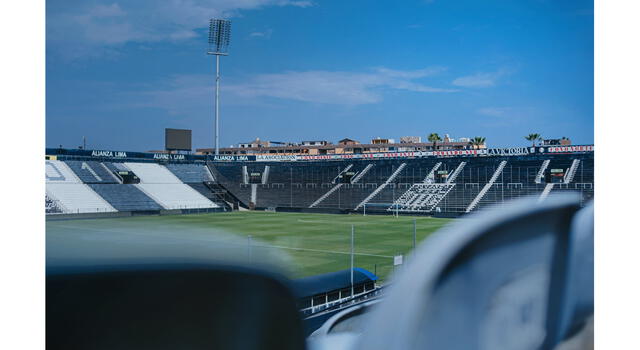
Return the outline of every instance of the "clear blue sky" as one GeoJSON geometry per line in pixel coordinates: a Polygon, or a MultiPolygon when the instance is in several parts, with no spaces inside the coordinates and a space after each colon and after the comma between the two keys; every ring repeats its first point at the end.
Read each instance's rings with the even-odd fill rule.
{"type": "Polygon", "coordinates": [[[221,147],[256,138],[280,141],[319,139],[335,141],[347,136],[364,142],[376,137],[423,136],[433,132],[458,137],[486,136],[489,147],[523,146],[526,133],[537,132],[548,138],[570,137],[575,144],[593,144],[593,1],[510,0],[330,1],[274,0],[142,1],[48,0],[47,7],[46,146],[76,148],[86,135],[89,148],[140,151],[163,148],[165,127],[193,129],[194,147],[210,147],[213,143],[213,108],[214,58],[205,54],[208,17],[224,17],[232,20],[232,40],[229,57],[222,57],[221,124],[221,147]]]}

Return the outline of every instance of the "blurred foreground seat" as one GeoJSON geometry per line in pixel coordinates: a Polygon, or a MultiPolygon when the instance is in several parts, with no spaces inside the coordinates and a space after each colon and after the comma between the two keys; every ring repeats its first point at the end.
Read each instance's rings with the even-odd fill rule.
{"type": "MultiPolygon", "coordinates": [[[[357,326],[351,325],[349,332],[339,332],[341,319],[334,318],[330,327],[324,327],[309,340],[310,349],[411,349],[518,350],[553,349],[583,324],[593,313],[593,206],[584,209],[576,216],[579,209],[579,197],[570,195],[549,196],[541,204],[534,198],[513,201],[509,205],[468,216],[441,230],[425,241],[410,258],[408,264],[393,277],[387,296],[368,313],[358,316],[361,323],[357,326]]],[[[348,319],[349,312],[343,312],[342,320],[348,319]]]]}
{"type": "Polygon", "coordinates": [[[46,287],[46,349],[118,349],[122,350],[201,349],[301,349],[305,347],[302,327],[295,301],[288,285],[275,276],[255,270],[193,262],[147,261],[141,262],[131,261],[124,263],[75,266],[48,266],[46,287]]]}

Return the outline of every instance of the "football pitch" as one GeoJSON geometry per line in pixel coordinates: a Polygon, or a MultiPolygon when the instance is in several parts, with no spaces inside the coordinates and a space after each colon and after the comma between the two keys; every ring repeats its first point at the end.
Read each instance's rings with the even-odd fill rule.
{"type": "Polygon", "coordinates": [[[248,249],[256,255],[263,251],[276,252],[285,257],[287,274],[295,278],[330,272],[350,268],[351,226],[355,229],[354,252],[354,265],[374,272],[384,281],[393,271],[393,256],[406,255],[413,249],[413,226],[416,219],[416,234],[418,243],[440,228],[449,223],[451,219],[424,217],[363,215],[349,215],[263,212],[243,212],[158,216],[76,220],[46,221],[47,235],[75,235],[84,239],[96,239],[107,240],[111,237],[135,236],[151,242],[171,236],[174,240],[198,238],[209,241],[225,236],[243,244],[242,252],[248,249]]]}

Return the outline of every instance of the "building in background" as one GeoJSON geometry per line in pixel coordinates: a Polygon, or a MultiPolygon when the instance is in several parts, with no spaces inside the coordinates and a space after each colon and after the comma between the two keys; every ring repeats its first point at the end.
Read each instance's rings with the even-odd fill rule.
{"type": "Polygon", "coordinates": [[[559,139],[547,139],[543,140],[543,145],[548,146],[554,146],[558,145],[565,146],[571,145],[571,141],[570,139],[566,137],[563,137],[559,139]]]}
{"type": "MultiPolygon", "coordinates": [[[[400,143],[396,143],[394,139],[386,138],[378,138],[372,139],[370,144],[362,144],[355,140],[348,138],[343,139],[334,144],[328,141],[302,141],[298,143],[292,143],[268,141],[262,141],[258,138],[252,142],[239,144],[238,147],[220,148],[220,154],[225,155],[314,155],[337,154],[351,154],[393,152],[426,151],[433,151],[433,143],[429,142],[422,142],[421,138],[416,136],[401,137],[400,143]]],[[[468,138],[463,138],[456,140],[447,136],[449,141],[437,142],[437,150],[458,150],[475,149],[471,145],[468,138]]],[[[214,154],[214,149],[210,148],[201,148],[196,150],[196,154],[214,154]]],[[[482,145],[476,148],[484,149],[487,145],[482,145]]]]}
{"type": "Polygon", "coordinates": [[[356,145],[361,143],[359,141],[347,138],[345,138],[339,141],[338,142],[339,145],[356,145]]]}
{"type": "Polygon", "coordinates": [[[422,140],[420,136],[402,136],[404,137],[400,137],[400,143],[421,143],[422,140]]]}

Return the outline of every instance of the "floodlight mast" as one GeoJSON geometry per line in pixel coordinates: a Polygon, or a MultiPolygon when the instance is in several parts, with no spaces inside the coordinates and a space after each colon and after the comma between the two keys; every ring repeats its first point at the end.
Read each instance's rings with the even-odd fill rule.
{"type": "Polygon", "coordinates": [[[216,56],[216,72],[215,95],[215,155],[219,155],[219,90],[220,76],[219,72],[220,66],[219,60],[221,56],[228,56],[228,48],[230,41],[231,21],[220,19],[210,19],[209,26],[209,35],[208,40],[209,46],[207,54],[216,56]]]}

